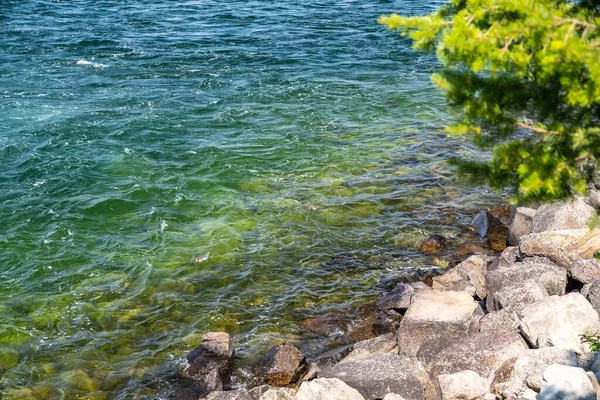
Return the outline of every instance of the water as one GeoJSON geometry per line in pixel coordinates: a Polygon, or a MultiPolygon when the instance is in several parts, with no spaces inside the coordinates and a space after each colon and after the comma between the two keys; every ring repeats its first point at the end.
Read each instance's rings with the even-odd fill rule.
{"type": "Polygon", "coordinates": [[[422,0],[357,1],[187,1],[111,0],[95,1],[3,0],[0,4],[0,340],[0,391],[8,398],[129,398],[153,393],[142,381],[161,381],[161,369],[195,346],[204,331],[225,329],[233,335],[239,355],[250,358],[279,340],[313,338],[299,326],[303,318],[376,299],[378,279],[400,271],[432,267],[434,260],[414,250],[415,243],[432,233],[442,233],[456,241],[478,208],[493,203],[497,195],[457,181],[446,161],[449,156],[474,151],[465,143],[447,137],[440,129],[454,116],[428,78],[438,67],[433,57],[410,51],[410,43],[376,24],[377,16],[392,11],[426,13],[441,3],[422,0]],[[337,260],[356,260],[349,266],[337,260]]]}

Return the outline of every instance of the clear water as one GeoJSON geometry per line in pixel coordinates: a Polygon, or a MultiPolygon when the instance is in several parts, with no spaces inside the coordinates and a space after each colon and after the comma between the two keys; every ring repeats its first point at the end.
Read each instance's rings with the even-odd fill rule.
{"type": "Polygon", "coordinates": [[[96,1],[4,0],[0,1],[0,373],[0,391],[8,398],[128,398],[148,392],[139,378],[161,379],[160,368],[196,346],[204,331],[226,330],[233,335],[239,355],[250,357],[278,340],[304,338],[301,319],[376,298],[378,279],[408,268],[431,267],[433,260],[413,249],[419,239],[436,232],[457,238],[477,209],[495,201],[495,194],[457,182],[446,162],[448,156],[474,150],[440,131],[452,117],[439,91],[430,83],[429,74],[437,68],[434,58],[411,51],[409,42],[375,24],[377,16],[392,11],[422,14],[439,6],[440,1],[410,0],[366,1],[196,1],[104,0],[96,1]],[[351,266],[335,267],[336,258],[359,260],[351,266]]]}

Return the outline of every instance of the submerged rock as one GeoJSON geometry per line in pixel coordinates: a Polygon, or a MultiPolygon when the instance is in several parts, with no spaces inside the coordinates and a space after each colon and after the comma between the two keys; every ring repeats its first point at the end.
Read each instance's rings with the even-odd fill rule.
{"type": "Polygon", "coordinates": [[[435,234],[422,241],[419,246],[419,250],[425,253],[430,254],[435,254],[439,252],[444,249],[447,245],[447,240],[443,235],[435,234]]]}
{"type": "Polygon", "coordinates": [[[291,342],[287,342],[283,345],[272,347],[267,353],[260,358],[254,368],[255,373],[261,381],[269,385],[280,386],[284,386],[297,381],[306,368],[305,357],[291,342]]]}
{"type": "Polygon", "coordinates": [[[333,312],[317,317],[304,320],[301,325],[304,329],[323,336],[340,336],[353,341],[362,340],[375,337],[374,327],[377,317],[377,310],[374,304],[368,304],[357,307],[349,308],[343,312],[333,312]]]}

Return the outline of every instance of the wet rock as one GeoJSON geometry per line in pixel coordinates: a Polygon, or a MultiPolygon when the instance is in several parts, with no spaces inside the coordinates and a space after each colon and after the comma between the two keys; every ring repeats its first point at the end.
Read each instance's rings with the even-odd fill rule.
{"type": "Polygon", "coordinates": [[[424,343],[419,352],[418,357],[428,371],[434,375],[451,374],[466,370],[474,371],[487,380],[505,361],[516,357],[528,347],[524,341],[516,332],[502,331],[496,332],[482,332],[468,336],[458,337],[452,337],[446,341],[441,336],[438,342],[430,341],[424,343]]]}
{"type": "Polygon", "coordinates": [[[377,314],[377,310],[374,304],[370,304],[357,307],[349,308],[343,312],[333,312],[314,318],[306,319],[300,324],[305,329],[323,336],[338,336],[346,338],[349,341],[358,341],[374,337],[377,335],[373,332],[377,314]]]}
{"type": "Polygon", "coordinates": [[[339,362],[343,359],[350,354],[353,349],[352,345],[343,346],[329,350],[319,355],[315,358],[310,361],[322,369],[324,367],[333,365],[339,362]]]}
{"type": "Polygon", "coordinates": [[[525,307],[522,311],[520,329],[523,335],[534,348],[553,346],[561,347],[581,353],[588,346],[581,343],[580,334],[600,329],[598,314],[587,300],[580,293],[570,293],[564,296],[551,296],[525,307]]]}
{"type": "Polygon", "coordinates": [[[216,391],[212,393],[205,397],[206,400],[253,400],[249,393],[246,389],[239,389],[241,390],[223,391],[216,391]]]}
{"type": "Polygon", "coordinates": [[[445,291],[431,290],[417,293],[413,302],[402,320],[396,335],[400,352],[415,357],[422,343],[431,336],[439,332],[444,332],[449,335],[455,333],[466,335],[479,331],[479,319],[483,315],[483,311],[477,302],[466,292],[445,291]]]}
{"type": "Polygon", "coordinates": [[[354,348],[351,353],[340,362],[344,362],[355,361],[372,357],[373,355],[384,354],[392,352],[397,352],[397,343],[393,333],[389,333],[375,338],[359,342],[354,345],[354,348]]]}
{"type": "Polygon", "coordinates": [[[284,345],[274,346],[264,355],[259,360],[255,366],[254,371],[261,381],[268,385],[279,386],[284,386],[294,382],[299,378],[306,368],[305,357],[291,342],[286,342],[284,345]]]}
{"type": "Polygon", "coordinates": [[[447,245],[447,241],[445,237],[439,234],[435,234],[421,242],[419,246],[419,250],[425,253],[430,254],[435,254],[439,252],[444,249],[447,245]]]}
{"type": "Polygon", "coordinates": [[[590,379],[582,368],[553,364],[546,369],[543,374],[543,379],[542,388],[537,398],[541,400],[596,400],[596,393],[590,379]]]}
{"type": "Polygon", "coordinates": [[[179,373],[182,377],[196,381],[188,387],[188,391],[194,392],[197,398],[217,390],[221,390],[229,384],[231,375],[231,367],[234,350],[231,338],[226,332],[209,332],[203,336],[201,344],[195,349],[189,353],[185,360],[178,365],[179,373]]]}
{"type": "Polygon", "coordinates": [[[296,391],[290,388],[274,387],[267,385],[263,385],[258,387],[257,387],[250,390],[249,393],[252,400],[296,400],[296,391]]]}
{"type": "Polygon", "coordinates": [[[547,257],[560,266],[567,269],[572,263],[580,258],[592,258],[594,254],[600,247],[600,231],[597,229],[582,228],[584,229],[575,229],[532,233],[521,238],[520,247],[521,251],[526,255],[531,256],[540,256],[547,257]]]}
{"type": "Polygon", "coordinates": [[[512,287],[517,287],[523,282],[530,279],[536,281],[540,286],[544,288],[549,295],[564,295],[567,283],[566,270],[550,263],[545,263],[537,260],[525,261],[516,263],[508,267],[487,272],[486,277],[487,290],[488,296],[486,302],[487,308],[490,312],[497,310],[494,300],[497,293],[512,287]]]}
{"type": "Polygon", "coordinates": [[[585,203],[584,198],[577,197],[567,202],[560,202],[543,205],[539,208],[533,217],[532,228],[532,233],[572,229],[575,230],[589,227],[588,223],[593,216],[595,211],[593,207],[585,203]]]}
{"type": "Polygon", "coordinates": [[[577,354],[570,350],[557,347],[548,347],[546,348],[524,350],[517,358],[514,364],[510,377],[507,381],[496,384],[494,389],[501,394],[505,398],[517,398],[529,388],[537,392],[541,391],[542,381],[542,376],[547,367],[553,364],[557,364],[578,367],[577,354]]]}
{"type": "Polygon", "coordinates": [[[341,380],[336,378],[321,378],[308,382],[302,383],[296,397],[297,400],[350,400],[364,400],[364,397],[355,389],[349,386],[341,380]]]}
{"type": "Polygon", "coordinates": [[[507,247],[508,227],[499,219],[488,212],[487,214],[488,222],[488,228],[486,236],[490,244],[490,247],[495,251],[503,251],[507,247]]]}
{"type": "Polygon", "coordinates": [[[568,273],[571,278],[576,281],[582,284],[588,284],[592,283],[600,278],[600,261],[593,259],[578,259],[572,263],[568,268],[568,273]]]}
{"type": "Polygon", "coordinates": [[[444,274],[433,278],[433,289],[460,291],[465,291],[481,299],[486,298],[486,291],[485,276],[488,264],[486,258],[480,255],[473,255],[468,258],[458,265],[444,274]]]}
{"type": "Polygon", "coordinates": [[[502,330],[513,332],[517,332],[520,324],[520,319],[516,312],[504,309],[502,310],[490,312],[480,319],[480,331],[485,332],[494,332],[502,330]]]}
{"type": "Polygon", "coordinates": [[[412,297],[416,289],[410,284],[402,283],[397,285],[394,289],[380,298],[377,302],[376,305],[379,310],[388,310],[392,309],[400,313],[406,312],[412,301],[412,297]]]}
{"type": "Polygon", "coordinates": [[[508,238],[508,243],[512,246],[518,246],[520,243],[520,238],[530,233],[532,229],[533,220],[536,210],[534,209],[523,207],[518,207],[515,212],[513,220],[509,227],[508,238]]]}
{"type": "Polygon", "coordinates": [[[438,378],[442,396],[442,400],[452,400],[473,399],[485,395],[489,390],[489,386],[486,379],[483,378],[473,371],[467,370],[453,374],[441,375],[438,378]]]}
{"type": "Polygon", "coordinates": [[[488,304],[492,304],[494,306],[489,310],[505,310],[519,312],[526,306],[544,298],[549,295],[545,288],[536,281],[532,279],[528,279],[520,282],[518,281],[514,282],[512,285],[504,287],[494,293],[488,300],[488,304]]]}
{"type": "Polygon", "coordinates": [[[338,378],[350,386],[358,390],[365,399],[380,399],[389,393],[398,394],[408,399],[417,400],[424,399],[424,388],[415,371],[416,361],[394,354],[382,354],[366,359],[341,363],[323,370],[320,377],[327,378],[338,378]]]}
{"type": "Polygon", "coordinates": [[[377,312],[375,319],[373,323],[371,331],[375,335],[380,335],[385,334],[390,332],[394,332],[398,329],[402,315],[402,314],[392,309],[388,310],[381,310],[377,312]]]}
{"type": "Polygon", "coordinates": [[[14,367],[18,365],[19,360],[20,356],[16,350],[6,347],[0,347],[0,370],[7,370],[14,367]]]}

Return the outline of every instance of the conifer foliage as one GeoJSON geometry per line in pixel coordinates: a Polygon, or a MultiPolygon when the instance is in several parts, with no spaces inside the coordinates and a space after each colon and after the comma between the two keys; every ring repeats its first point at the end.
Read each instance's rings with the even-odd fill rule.
{"type": "Polygon", "coordinates": [[[411,38],[417,50],[435,51],[444,68],[431,79],[446,92],[450,103],[462,108],[464,119],[459,123],[448,127],[449,133],[470,135],[479,146],[494,147],[490,161],[472,160],[458,160],[459,172],[468,172],[470,176],[484,178],[494,187],[514,186],[516,201],[545,200],[566,197],[585,190],[599,164],[600,156],[600,0],[578,2],[554,0],[452,0],[433,14],[422,16],[400,16],[396,14],[380,17],[379,22],[411,38]]]}

